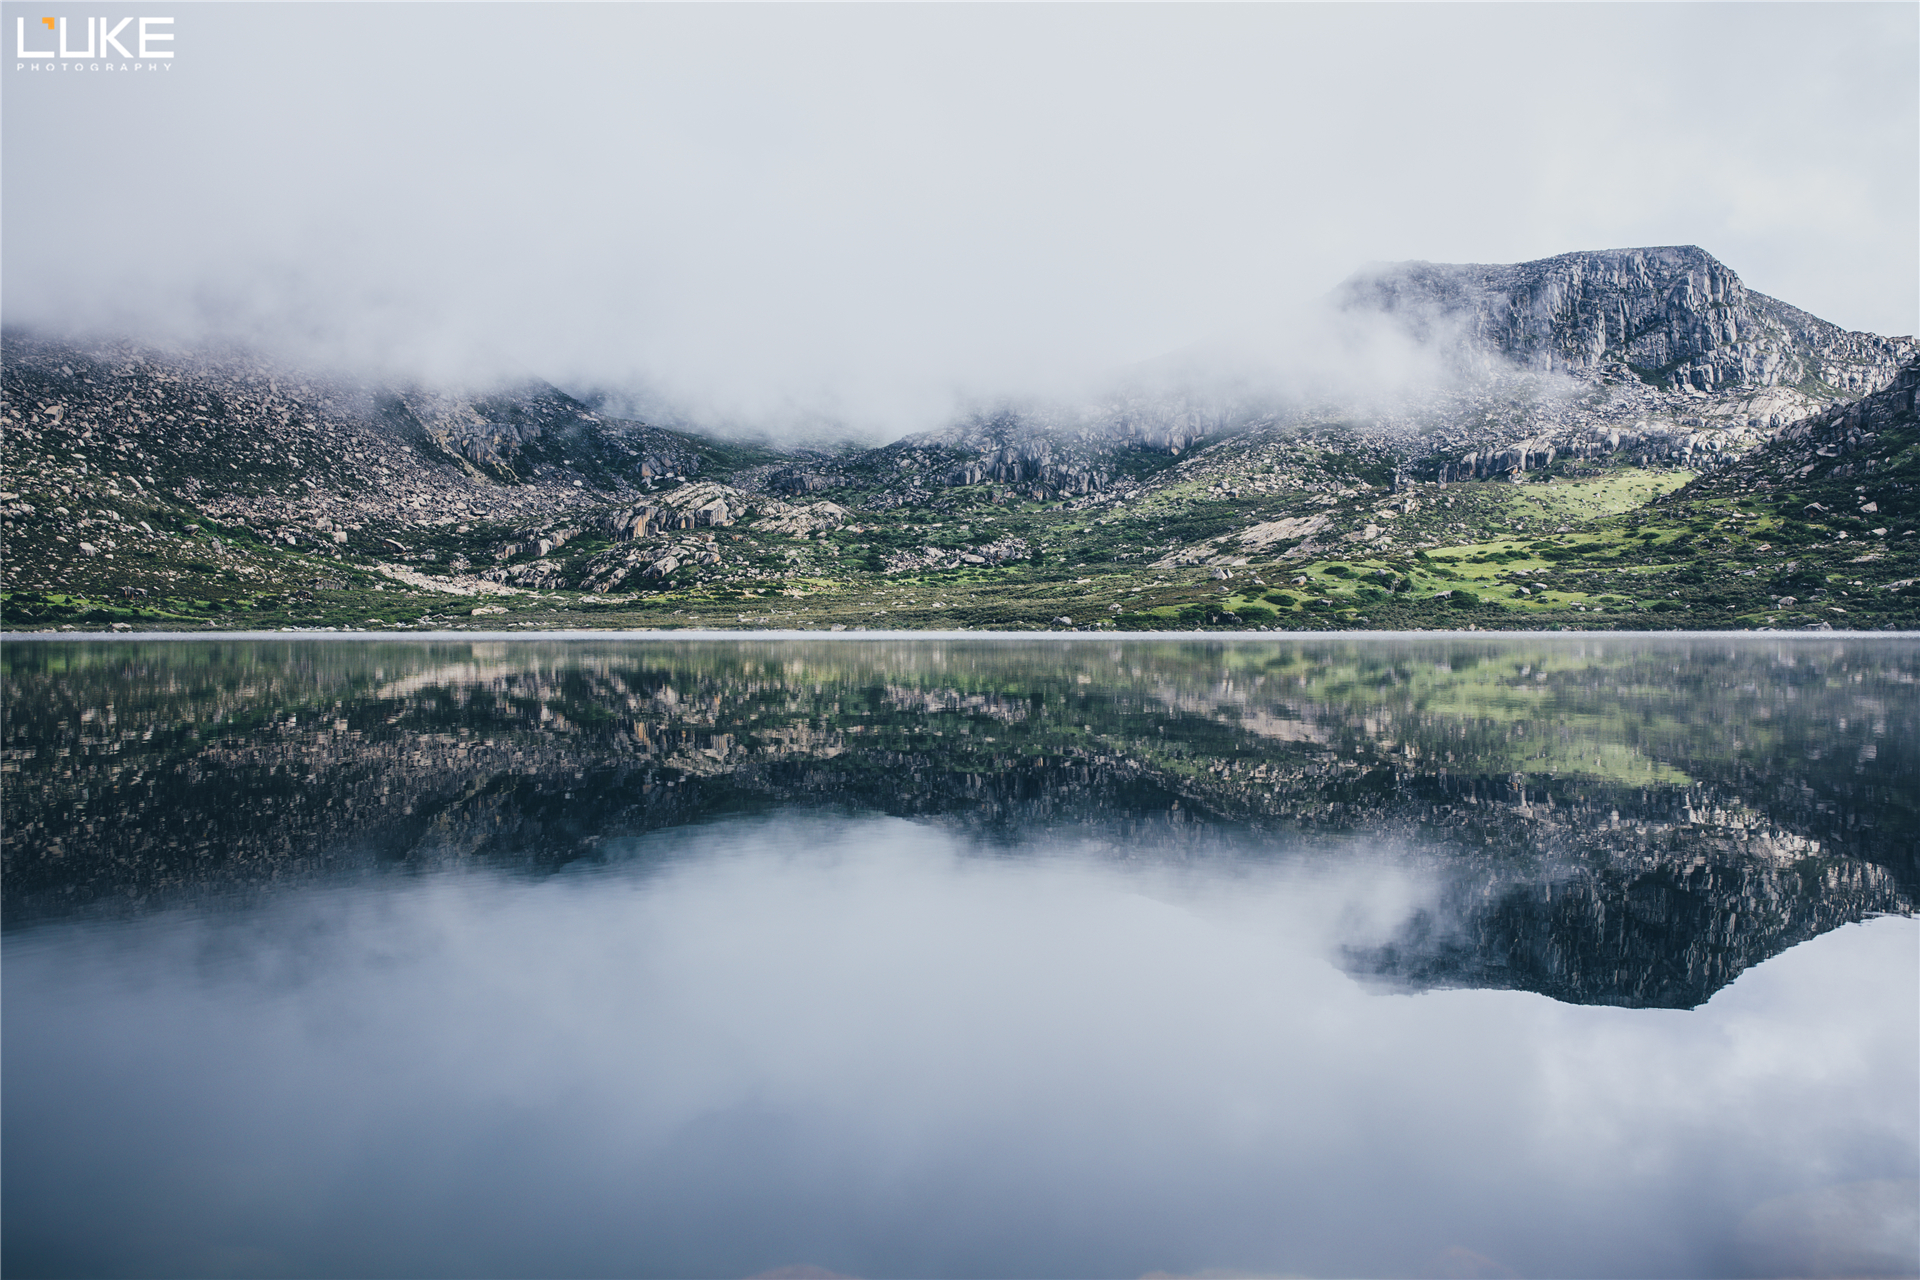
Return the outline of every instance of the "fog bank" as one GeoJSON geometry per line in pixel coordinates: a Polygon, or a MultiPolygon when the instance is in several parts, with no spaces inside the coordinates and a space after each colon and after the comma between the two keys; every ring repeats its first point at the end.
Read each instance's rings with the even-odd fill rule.
{"type": "Polygon", "coordinates": [[[169,69],[159,74],[57,74],[4,65],[4,316],[6,323],[263,346],[297,360],[436,380],[532,373],[571,387],[625,388],[708,424],[815,431],[824,423],[888,437],[934,425],[969,398],[1078,395],[1142,360],[1289,317],[1370,260],[1517,261],[1578,249],[1697,242],[1762,289],[1848,327],[1913,333],[1920,304],[1916,14],[1912,6],[1686,5],[885,6],[327,5],[182,5],[169,69]]]}

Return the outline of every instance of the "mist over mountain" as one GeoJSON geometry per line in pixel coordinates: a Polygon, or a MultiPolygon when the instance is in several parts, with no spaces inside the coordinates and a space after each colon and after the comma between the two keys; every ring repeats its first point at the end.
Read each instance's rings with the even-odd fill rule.
{"type": "Polygon", "coordinates": [[[1077,397],[978,400],[935,428],[874,445],[822,435],[811,445],[708,433],[620,415],[624,400],[602,390],[589,403],[537,378],[438,384],[303,371],[241,349],[193,352],[7,332],[4,376],[10,616],[114,622],[94,600],[115,593],[134,616],[197,617],[166,601],[211,599],[220,617],[243,611],[386,626],[443,618],[592,608],[637,617],[802,625],[1183,626],[1499,624],[1621,625],[1678,609],[1694,624],[1770,623],[1812,596],[1830,613],[1798,622],[1856,621],[1834,593],[1866,592],[1875,617],[1902,617],[1920,568],[1905,534],[1920,505],[1911,396],[1898,391],[1920,351],[1913,338],[1850,332],[1747,288],[1735,272],[1699,247],[1580,252],[1506,266],[1406,263],[1364,268],[1326,300],[1321,324],[1192,348],[1077,397]],[[1681,585],[1643,571],[1691,561],[1693,533],[1731,538],[1719,550],[1785,557],[1799,543],[1873,569],[1821,587],[1799,561],[1746,569],[1704,618],[1681,585]],[[1723,473],[1836,414],[1889,397],[1807,464],[1716,495],[1667,537],[1648,543],[1646,521],[1723,473]],[[1604,570],[1550,568],[1578,556],[1606,557],[1604,570]],[[392,585],[408,603],[374,600],[392,585]]]}
{"type": "MultiPolygon", "coordinates": [[[[374,383],[472,387],[539,376],[611,416],[706,432],[884,441],[946,425],[957,406],[1098,398],[1126,371],[1199,342],[1277,326],[1287,340],[1251,344],[1295,384],[1349,348],[1306,308],[1369,259],[1515,263],[1588,246],[1704,244],[1757,288],[1849,329],[1912,333],[1917,311],[1914,14],[1898,6],[1665,8],[759,9],[582,6],[557,23],[535,6],[383,10],[376,40],[357,9],[211,5],[179,20],[177,71],[157,80],[2,76],[4,320],[48,337],[117,334],[176,348],[241,347],[277,364],[374,383]],[[112,164],[86,163],[77,138],[116,138],[112,164]],[[1708,123],[1712,145],[1676,142],[1676,131],[1708,123]]],[[[1385,338],[1361,381],[1389,386],[1402,375],[1385,338]]]]}
{"type": "Polygon", "coordinates": [[[1912,349],[1913,343],[1850,332],[1748,288],[1731,269],[1694,245],[1564,254],[1540,261],[1508,265],[1401,263],[1370,268],[1348,279],[1335,294],[1343,310],[1389,315],[1422,341],[1443,333],[1460,352],[1480,355],[1485,369],[1496,356],[1525,369],[1591,373],[1609,364],[1625,364],[1650,383],[1705,392],[1734,387],[1798,386],[1809,381],[1854,396],[1877,389],[1912,349]]]}
{"type": "MultiPolygon", "coordinates": [[[[1020,422],[1028,434],[1107,437],[1184,447],[1201,434],[1270,415],[1359,413],[1382,418],[1418,416],[1435,402],[1540,372],[1566,379],[1537,385],[1572,395],[1577,383],[1625,370],[1661,391],[1747,393],[1748,418],[1776,428],[1835,395],[1857,396],[1882,387],[1913,348],[1910,341],[1850,331],[1747,287],[1733,270],[1696,245],[1574,252],[1518,264],[1379,263],[1363,267],[1322,297],[1275,309],[1266,320],[1093,376],[1071,393],[975,395],[958,402],[943,425],[900,434],[933,442],[964,436],[969,423],[1020,422]]],[[[754,425],[704,416],[698,405],[677,403],[655,387],[569,387],[582,400],[610,414],[662,426],[814,450],[889,443],[885,431],[850,432],[845,423],[797,408],[791,420],[754,425]]]]}

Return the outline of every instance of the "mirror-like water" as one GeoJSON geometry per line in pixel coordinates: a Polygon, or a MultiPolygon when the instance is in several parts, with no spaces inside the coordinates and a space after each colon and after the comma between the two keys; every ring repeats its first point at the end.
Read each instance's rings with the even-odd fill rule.
{"type": "Polygon", "coordinates": [[[10,1275],[741,1275],[806,1264],[849,1275],[1375,1274],[1380,1275],[1874,1275],[1920,1273],[1920,861],[1920,645],[1846,639],[1419,639],[1211,644],[1094,641],[44,642],[5,650],[5,1267],[10,1275]]]}

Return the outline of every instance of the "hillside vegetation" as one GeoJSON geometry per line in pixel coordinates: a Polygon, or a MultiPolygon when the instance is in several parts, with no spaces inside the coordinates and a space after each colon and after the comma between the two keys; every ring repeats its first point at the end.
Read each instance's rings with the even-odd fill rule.
{"type": "Polygon", "coordinates": [[[878,448],[781,450],[611,417],[545,383],[467,391],[385,386],[282,369],[244,353],[172,353],[127,342],[82,344],[6,333],[0,393],[0,517],[6,568],[0,606],[8,629],[821,628],[1167,629],[1911,627],[1920,601],[1915,343],[1846,332],[1755,293],[1697,248],[1573,255],[1500,269],[1411,264],[1355,279],[1343,302],[1423,331],[1471,315],[1474,339],[1446,338],[1456,374],[1415,397],[1378,405],[1240,400],[1193,391],[1128,392],[1085,406],[1005,406],[878,448]]]}

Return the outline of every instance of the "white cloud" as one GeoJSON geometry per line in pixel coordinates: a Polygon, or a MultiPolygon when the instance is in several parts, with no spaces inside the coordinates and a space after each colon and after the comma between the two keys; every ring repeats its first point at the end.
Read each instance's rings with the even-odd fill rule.
{"type": "Polygon", "coordinates": [[[887,433],[931,424],[956,397],[1054,390],[1297,306],[1369,260],[1513,261],[1581,248],[1698,242],[1763,289],[1853,328],[1917,329],[1915,11],[1901,6],[381,6],[231,6],[182,9],[174,69],[160,77],[45,76],[4,68],[5,320],[242,336],[322,358],[447,374],[517,367],[577,385],[643,382],[719,416],[773,423],[820,411],[887,433]]]}

